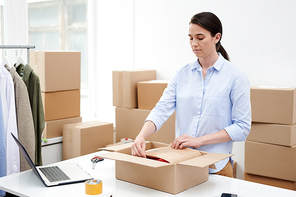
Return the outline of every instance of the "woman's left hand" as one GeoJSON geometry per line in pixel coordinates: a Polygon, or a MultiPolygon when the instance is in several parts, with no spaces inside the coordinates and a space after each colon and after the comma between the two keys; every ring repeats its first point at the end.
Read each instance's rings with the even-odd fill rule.
{"type": "Polygon", "coordinates": [[[186,134],[184,134],[182,135],[177,138],[172,142],[171,147],[175,149],[181,149],[186,147],[190,147],[197,148],[201,146],[202,144],[201,145],[201,140],[198,138],[193,137],[186,134]]]}

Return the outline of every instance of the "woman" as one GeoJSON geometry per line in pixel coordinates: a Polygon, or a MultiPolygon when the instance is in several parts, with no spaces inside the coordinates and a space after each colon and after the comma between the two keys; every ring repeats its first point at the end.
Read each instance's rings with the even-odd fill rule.
{"type": "MultiPolygon", "coordinates": [[[[208,12],[205,12],[194,15],[191,19],[189,26],[189,35],[190,43],[193,53],[197,56],[197,61],[190,63],[178,70],[168,85],[158,103],[148,116],[132,147],[132,155],[145,157],[145,138],[160,129],[162,125],[176,109],[176,139],[171,143],[172,148],[181,149],[184,147],[189,147],[207,152],[218,153],[225,153],[230,154],[232,151],[233,141],[245,141],[250,131],[251,123],[250,90],[249,81],[245,73],[229,62],[229,58],[227,53],[221,45],[222,31],[222,25],[218,17],[212,13],[208,12]]],[[[213,173],[233,177],[231,158],[216,163],[216,169],[210,169],[209,173],[213,173]]]]}

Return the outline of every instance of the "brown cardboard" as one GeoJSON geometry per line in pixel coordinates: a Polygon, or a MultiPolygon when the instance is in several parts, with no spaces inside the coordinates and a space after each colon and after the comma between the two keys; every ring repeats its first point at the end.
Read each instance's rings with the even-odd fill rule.
{"type": "MultiPolygon", "coordinates": [[[[131,153],[131,148],[132,142],[127,144],[109,147],[101,150],[108,150],[113,152],[101,154],[97,153],[103,157],[116,160],[115,165],[116,178],[125,181],[144,186],[169,193],[176,194],[208,180],[208,172],[209,166],[223,159],[230,157],[232,155],[226,154],[216,154],[201,152],[201,156],[194,157],[191,159],[185,160],[176,164],[170,164],[168,163],[140,157],[132,156],[131,153]]],[[[168,144],[156,142],[146,142],[146,150],[163,147],[168,147],[168,144]]]]}
{"type": "Polygon", "coordinates": [[[63,158],[64,160],[80,156],[94,152],[96,152],[98,148],[104,147],[109,144],[113,142],[113,123],[94,121],[86,122],[70,124],[63,125],[63,158]]]}
{"type": "Polygon", "coordinates": [[[49,92],[42,92],[41,94],[43,102],[44,111],[45,117],[45,121],[49,121],[54,120],[67,118],[76,117],[80,116],[80,90],[68,90],[70,91],[49,92]]]}
{"type": "Polygon", "coordinates": [[[47,139],[56,137],[60,137],[63,136],[63,125],[68,124],[77,123],[82,122],[82,117],[75,117],[73,118],[69,118],[56,120],[48,121],[45,122],[45,128],[43,132],[43,138],[47,139]]]}
{"type": "Polygon", "coordinates": [[[137,96],[137,83],[141,81],[154,80],[156,79],[156,70],[133,70],[129,71],[113,71],[113,106],[127,108],[136,108],[138,107],[137,96]]]}
{"type": "Polygon", "coordinates": [[[244,174],[244,180],[258,183],[273,186],[283,188],[285,189],[296,190],[296,182],[292,181],[290,181],[278,179],[267,177],[256,175],[245,173],[244,174]]]}
{"type": "Polygon", "coordinates": [[[289,125],[273,124],[259,123],[255,123],[253,122],[251,126],[251,131],[248,137],[247,138],[248,141],[253,141],[272,144],[287,146],[291,146],[296,145],[296,124],[294,125],[289,125]]]}
{"type": "Polygon", "coordinates": [[[233,178],[237,178],[237,162],[234,161],[233,164],[233,178]]]}
{"type": "Polygon", "coordinates": [[[185,148],[180,151],[179,149],[174,149],[169,146],[164,146],[166,147],[162,147],[151,149],[146,151],[146,156],[147,158],[158,159],[163,159],[163,160],[168,162],[171,164],[176,164],[186,160],[188,160],[202,155],[202,153],[193,149],[189,148],[185,148]]]}
{"type": "Polygon", "coordinates": [[[34,71],[39,77],[41,90],[43,92],[49,92],[69,90],[80,89],[80,82],[81,52],[77,51],[33,51],[33,49],[30,53],[30,64],[34,71]]]}
{"type": "Polygon", "coordinates": [[[271,123],[280,124],[285,124],[292,125],[296,124],[296,88],[269,88],[251,87],[251,97],[252,119],[253,122],[271,123]]]}
{"type": "MultiPolygon", "coordinates": [[[[117,108],[115,109],[116,121],[116,142],[118,142],[123,138],[128,138],[135,139],[136,137],[139,133],[147,117],[150,112],[150,110],[137,109],[117,108]]],[[[162,126],[157,132],[153,134],[146,138],[146,140],[153,141],[157,141],[166,143],[170,143],[174,141],[175,137],[175,112],[162,126]]]]}
{"type": "Polygon", "coordinates": [[[245,172],[247,173],[264,176],[274,178],[292,181],[296,181],[296,146],[289,147],[270,144],[262,143],[258,142],[246,141],[245,144],[245,172]]]}
{"type": "Polygon", "coordinates": [[[138,82],[137,86],[138,104],[138,109],[145,109],[152,110],[161,97],[163,93],[163,92],[167,86],[169,81],[165,80],[149,80],[151,81],[146,81],[138,82]]]}

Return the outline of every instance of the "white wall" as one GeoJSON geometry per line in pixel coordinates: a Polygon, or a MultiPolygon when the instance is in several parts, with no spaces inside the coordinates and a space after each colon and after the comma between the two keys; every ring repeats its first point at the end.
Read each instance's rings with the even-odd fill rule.
{"type": "Polygon", "coordinates": [[[269,0],[258,1],[254,0],[243,1],[231,0],[212,0],[208,1],[200,0],[148,0],[150,1],[137,0],[135,5],[135,52],[136,67],[144,67],[148,66],[158,70],[158,77],[166,79],[171,77],[175,70],[195,58],[189,47],[188,36],[188,24],[191,16],[198,12],[207,11],[214,12],[222,21],[224,32],[222,40],[222,44],[228,52],[232,62],[245,71],[248,75],[252,85],[295,86],[296,86],[296,81],[295,77],[296,69],[294,58],[296,51],[296,39],[293,35],[296,31],[296,25],[294,22],[296,15],[294,9],[296,2],[287,0],[280,1],[276,0],[271,1],[269,0]]]}
{"type": "Polygon", "coordinates": [[[95,67],[96,89],[95,87],[97,101],[96,104],[96,112],[97,119],[104,121],[115,122],[115,108],[113,107],[112,88],[112,70],[129,70],[134,68],[133,61],[134,55],[133,53],[134,47],[133,39],[134,41],[133,20],[134,16],[133,9],[133,0],[110,0],[106,1],[102,0],[97,1],[96,2],[96,20],[94,25],[96,26],[96,59],[96,63],[95,67]]]}
{"type": "MultiPolygon", "coordinates": [[[[3,28],[4,32],[3,36],[4,41],[3,45],[21,45],[28,45],[28,11],[27,0],[11,0],[7,1],[7,0],[3,2],[1,0],[0,4],[5,6],[5,9],[3,10],[4,14],[4,20],[3,28]]],[[[25,62],[27,62],[27,50],[25,49],[7,49],[6,53],[8,57],[9,66],[12,66],[20,55],[22,56],[25,62]]]]}
{"type": "MultiPolygon", "coordinates": [[[[188,26],[191,16],[201,11],[210,11],[216,14],[222,22],[224,30],[222,44],[229,54],[232,62],[246,72],[250,80],[251,85],[286,86],[296,87],[296,68],[295,64],[296,46],[296,39],[294,35],[296,31],[296,14],[295,10],[296,2],[288,0],[264,0],[260,1],[254,0],[243,1],[231,0],[148,0],[118,0],[106,1],[100,0],[97,7],[98,17],[98,43],[99,50],[97,54],[97,73],[99,80],[97,84],[98,100],[97,112],[98,118],[114,122],[114,107],[112,107],[112,70],[119,70],[144,68],[157,69],[157,79],[170,79],[174,73],[176,69],[196,59],[190,49],[188,39],[188,26]]],[[[243,179],[244,159],[244,143],[234,143],[234,158],[238,163],[238,177],[243,179]]]]}

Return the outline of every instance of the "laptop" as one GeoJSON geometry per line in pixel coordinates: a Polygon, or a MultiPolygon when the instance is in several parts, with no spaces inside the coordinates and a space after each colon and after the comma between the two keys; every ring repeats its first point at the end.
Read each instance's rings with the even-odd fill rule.
{"type": "Polygon", "coordinates": [[[85,171],[77,164],[73,162],[59,163],[51,165],[44,166],[40,166],[36,167],[29,155],[24,147],[16,137],[11,133],[12,136],[19,147],[19,148],[21,152],[32,169],[33,171],[37,176],[44,184],[47,187],[74,183],[83,182],[90,179],[94,178],[85,171]]]}

